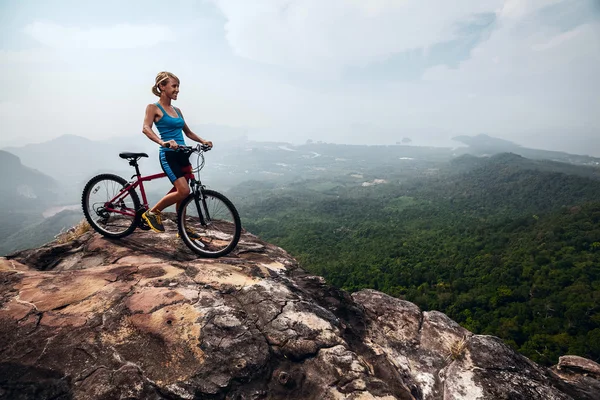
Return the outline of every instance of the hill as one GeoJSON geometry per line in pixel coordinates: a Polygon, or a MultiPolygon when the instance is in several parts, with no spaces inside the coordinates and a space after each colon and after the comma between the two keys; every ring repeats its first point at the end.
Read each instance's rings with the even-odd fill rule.
{"type": "MultiPolygon", "coordinates": [[[[596,166],[600,165],[600,159],[592,156],[575,154],[559,151],[542,150],[533,148],[526,148],[510,141],[489,136],[484,134],[474,136],[460,135],[452,139],[465,144],[469,147],[458,150],[459,153],[465,153],[477,156],[487,155],[488,156],[508,152],[514,153],[532,159],[557,161],[581,165],[592,165],[596,166]]],[[[598,149],[594,149],[596,153],[598,149]]]]}
{"type": "Polygon", "coordinates": [[[5,255],[22,249],[35,248],[53,240],[61,232],[66,231],[77,224],[82,218],[82,212],[78,210],[76,211],[62,211],[48,218],[43,218],[40,220],[31,220],[32,224],[24,226],[15,232],[3,238],[0,244],[0,255],[5,255]]]}
{"type": "Polygon", "coordinates": [[[458,209],[470,211],[474,215],[486,217],[492,215],[522,213],[536,213],[548,211],[560,207],[593,201],[600,198],[600,168],[581,166],[557,162],[530,160],[514,154],[500,154],[487,158],[475,158],[471,156],[462,156],[450,162],[448,168],[441,168],[442,172],[426,180],[421,180],[405,185],[408,194],[432,201],[449,202],[456,205],[458,209]]]}
{"type": "Polygon", "coordinates": [[[57,182],[50,177],[34,169],[24,166],[19,158],[13,154],[6,151],[0,150],[0,179],[2,183],[0,186],[0,196],[3,201],[20,199],[22,201],[27,201],[37,199],[43,201],[47,201],[46,197],[57,187],[57,182]]]}
{"type": "Polygon", "coordinates": [[[0,202],[2,206],[0,210],[0,218],[2,222],[0,229],[0,241],[24,227],[41,219],[42,211],[59,197],[60,185],[50,177],[38,171],[23,165],[18,157],[8,152],[0,150],[0,202]]]}
{"type": "Polygon", "coordinates": [[[120,167],[119,172],[129,172],[127,164],[123,162],[119,164],[117,154],[122,151],[131,151],[125,144],[115,145],[94,141],[75,135],[64,135],[46,142],[26,145],[21,147],[8,147],[3,149],[18,156],[24,164],[41,171],[64,184],[75,184],[80,185],[85,180],[96,174],[100,170],[107,172],[114,171],[120,167]]]}

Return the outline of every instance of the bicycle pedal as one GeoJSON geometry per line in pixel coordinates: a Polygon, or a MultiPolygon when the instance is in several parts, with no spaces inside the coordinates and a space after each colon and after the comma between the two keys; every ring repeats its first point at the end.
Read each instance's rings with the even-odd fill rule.
{"type": "Polygon", "coordinates": [[[142,230],[147,231],[151,229],[149,225],[144,221],[142,220],[143,221],[138,224],[138,228],[142,230]]]}

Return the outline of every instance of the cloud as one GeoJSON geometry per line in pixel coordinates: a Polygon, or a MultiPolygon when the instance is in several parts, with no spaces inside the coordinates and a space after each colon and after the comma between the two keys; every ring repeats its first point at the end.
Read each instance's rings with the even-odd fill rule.
{"type": "Polygon", "coordinates": [[[14,41],[0,50],[3,100],[22,106],[1,111],[2,132],[24,131],[50,135],[72,133],[101,138],[107,132],[139,132],[142,107],[154,99],[149,90],[157,70],[171,70],[183,79],[179,103],[191,125],[213,123],[261,128],[262,139],[302,142],[308,138],[345,143],[394,143],[407,135],[416,144],[437,144],[459,134],[486,133],[536,147],[553,137],[552,149],[568,149],[577,137],[584,143],[600,135],[600,77],[600,10],[595,0],[464,0],[454,1],[380,0],[210,0],[210,6],[198,11],[194,2],[177,20],[155,19],[156,14],[91,18],[67,18],[64,7],[27,26],[22,43],[30,46],[30,37],[45,45],[19,48],[14,41]],[[176,38],[159,58],[150,46],[176,38]],[[97,118],[101,110],[111,110],[111,119],[97,118]],[[135,22],[155,20],[165,25],[143,25],[135,22]],[[116,17],[128,25],[114,25],[116,17]],[[23,110],[37,118],[23,118],[23,110]]]}
{"type": "Polygon", "coordinates": [[[502,0],[458,0],[452,1],[388,0],[258,0],[250,2],[243,0],[212,0],[226,18],[226,37],[235,54],[256,61],[295,68],[316,69],[337,69],[352,65],[365,65],[371,62],[384,59],[389,55],[413,49],[427,48],[437,43],[452,40],[460,34],[460,24],[471,20],[479,14],[497,12],[504,5],[502,0]]]}
{"type": "MultiPolygon", "coordinates": [[[[539,8],[532,6],[540,2],[533,0],[519,0],[519,11],[515,11],[512,5],[515,1],[509,0],[499,15],[496,28],[487,40],[480,43],[472,50],[469,58],[459,64],[458,68],[450,68],[444,65],[440,65],[427,69],[422,76],[425,81],[433,81],[443,84],[471,85],[480,92],[493,87],[500,88],[508,83],[510,87],[531,83],[538,84],[544,80],[550,87],[567,79],[577,80],[589,78],[588,72],[600,67],[600,21],[595,21],[579,25],[572,29],[564,31],[558,26],[544,24],[539,15],[539,8]],[[578,71],[585,74],[578,77],[578,71]],[[521,18],[515,18],[516,12],[521,18]]],[[[598,85],[600,80],[594,78],[594,83],[598,85]]]]}
{"type": "Polygon", "coordinates": [[[486,132],[519,142],[524,145],[576,151],[581,152],[584,147],[581,143],[575,143],[577,138],[589,141],[600,129],[600,117],[595,110],[600,109],[600,100],[597,95],[600,90],[600,81],[596,71],[600,70],[600,22],[592,20],[565,31],[558,25],[545,24],[540,12],[543,7],[541,2],[531,1],[508,2],[499,15],[496,28],[487,40],[481,43],[472,50],[469,58],[453,68],[441,65],[428,69],[423,75],[423,83],[436,88],[441,98],[447,97],[449,106],[438,118],[439,123],[450,126],[462,124],[468,133],[486,132]]]}
{"type": "Polygon", "coordinates": [[[543,43],[535,44],[532,47],[533,50],[538,51],[543,51],[551,49],[555,47],[560,46],[564,43],[572,40],[576,40],[577,36],[581,34],[587,28],[590,26],[581,26],[573,30],[558,34],[543,43]]]}
{"type": "Polygon", "coordinates": [[[0,68],[9,66],[15,69],[17,65],[30,64],[47,64],[49,60],[54,57],[54,53],[45,49],[10,50],[0,49],[0,68]]]}
{"type": "MultiPolygon", "coordinates": [[[[432,140],[464,134],[486,133],[512,140],[524,145],[582,152],[583,143],[600,134],[600,96],[600,79],[596,71],[600,71],[600,21],[596,18],[581,18],[580,22],[561,25],[563,14],[573,1],[553,2],[556,7],[549,9],[544,5],[552,3],[529,0],[521,0],[516,3],[508,1],[499,9],[492,32],[474,46],[468,57],[454,68],[441,64],[426,70],[420,80],[392,79],[364,84],[346,81],[343,89],[333,101],[320,105],[328,113],[324,118],[337,115],[336,123],[377,123],[368,136],[379,142],[391,137],[394,131],[411,136],[415,142],[426,137],[432,140]]],[[[314,120],[322,121],[321,112],[314,106],[314,120]]]]}
{"type": "Polygon", "coordinates": [[[84,28],[73,26],[64,26],[51,22],[43,22],[37,21],[24,26],[24,32],[42,44],[53,48],[66,49],[121,49],[144,48],[150,47],[160,43],[175,40],[175,35],[168,26],[154,24],[142,25],[120,24],[107,27],[84,28]]]}
{"type": "Polygon", "coordinates": [[[543,8],[548,7],[562,2],[565,0],[506,0],[499,14],[501,18],[517,20],[522,18],[529,14],[530,15],[543,8]]]}

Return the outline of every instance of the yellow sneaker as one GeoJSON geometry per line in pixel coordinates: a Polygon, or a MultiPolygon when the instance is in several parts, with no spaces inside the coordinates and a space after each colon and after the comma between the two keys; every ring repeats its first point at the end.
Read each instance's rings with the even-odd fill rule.
{"type": "Polygon", "coordinates": [[[164,227],[162,223],[162,213],[159,211],[152,213],[148,210],[141,216],[144,220],[153,231],[161,233],[165,231],[164,227]]]}

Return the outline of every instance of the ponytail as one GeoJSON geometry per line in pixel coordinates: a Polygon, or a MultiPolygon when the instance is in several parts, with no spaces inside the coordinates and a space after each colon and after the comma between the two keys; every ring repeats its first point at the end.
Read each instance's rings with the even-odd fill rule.
{"type": "Polygon", "coordinates": [[[179,83],[179,78],[178,78],[173,74],[169,72],[165,71],[161,72],[159,72],[156,77],[154,86],[151,88],[152,92],[155,96],[160,97],[161,93],[160,86],[163,86],[167,84],[170,78],[177,80],[179,83]]]}

